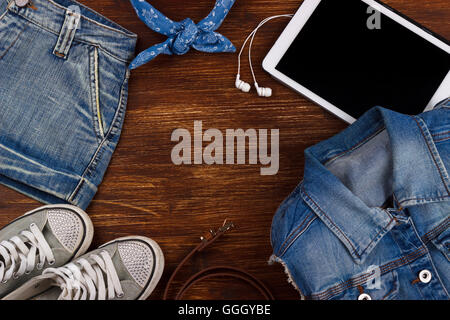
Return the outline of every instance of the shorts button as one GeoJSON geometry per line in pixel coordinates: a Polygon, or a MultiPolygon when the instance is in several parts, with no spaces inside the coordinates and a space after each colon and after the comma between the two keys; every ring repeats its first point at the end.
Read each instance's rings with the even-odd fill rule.
{"type": "Polygon", "coordinates": [[[371,296],[365,293],[361,294],[360,294],[358,298],[358,300],[372,300],[371,296]]]}
{"type": "Polygon", "coordinates": [[[15,0],[15,4],[19,7],[24,7],[28,5],[29,1],[30,0],[15,0]]]}
{"type": "Polygon", "coordinates": [[[430,271],[428,270],[422,270],[419,274],[419,278],[422,283],[429,283],[431,281],[432,275],[430,271]]]}

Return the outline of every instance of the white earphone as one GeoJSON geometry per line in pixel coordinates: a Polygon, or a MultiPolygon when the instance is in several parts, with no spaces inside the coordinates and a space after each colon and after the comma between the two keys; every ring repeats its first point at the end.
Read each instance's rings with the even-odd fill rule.
{"type": "Polygon", "coordinates": [[[237,89],[238,89],[246,93],[250,91],[251,87],[251,85],[249,83],[245,82],[240,79],[240,74],[237,74],[236,78],[236,82],[235,84],[237,89]]]}
{"type": "Polygon", "coordinates": [[[280,18],[282,17],[291,18],[294,16],[291,14],[284,14],[282,15],[278,15],[267,18],[260,22],[258,26],[250,33],[244,42],[238,56],[238,71],[235,84],[236,88],[244,92],[249,92],[251,88],[250,84],[240,79],[241,60],[241,56],[246,45],[249,40],[251,39],[249,47],[249,60],[250,68],[253,78],[255,87],[257,92],[260,97],[272,97],[272,88],[259,87],[257,82],[252,63],[251,52],[254,39],[259,29],[265,24],[270,21],[274,19],[280,18]]]}

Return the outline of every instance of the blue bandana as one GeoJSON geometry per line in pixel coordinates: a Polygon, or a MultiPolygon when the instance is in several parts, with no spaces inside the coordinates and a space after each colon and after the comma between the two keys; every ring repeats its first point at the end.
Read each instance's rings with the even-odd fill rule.
{"type": "Polygon", "coordinates": [[[172,55],[173,54],[182,55],[188,52],[191,47],[199,51],[212,53],[223,52],[235,52],[236,49],[229,39],[214,31],[219,28],[236,0],[217,0],[214,8],[209,15],[197,24],[188,18],[180,22],[173,21],[164,15],[144,0],[130,0],[135,9],[138,16],[151,29],[168,37],[167,41],[155,45],[140,53],[131,63],[130,69],[134,69],[150,61],[160,54],[172,55]]]}

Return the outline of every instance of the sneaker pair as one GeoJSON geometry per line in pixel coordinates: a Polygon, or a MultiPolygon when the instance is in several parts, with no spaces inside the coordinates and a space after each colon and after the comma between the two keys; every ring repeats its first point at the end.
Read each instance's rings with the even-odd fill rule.
{"type": "Polygon", "coordinates": [[[135,236],[122,238],[106,243],[98,249],[85,254],[91,244],[93,236],[93,225],[88,215],[77,207],[66,205],[50,205],[28,212],[0,230],[0,298],[6,300],[54,300],[58,299],[71,300],[103,300],[107,299],[144,300],[150,296],[160,279],[164,268],[164,256],[158,244],[149,238],[135,236]]]}

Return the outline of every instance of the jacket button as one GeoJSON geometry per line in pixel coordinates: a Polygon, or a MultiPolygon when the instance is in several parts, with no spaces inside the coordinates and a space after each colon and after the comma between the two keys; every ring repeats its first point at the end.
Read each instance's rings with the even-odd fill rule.
{"type": "Polygon", "coordinates": [[[423,283],[429,283],[431,281],[432,275],[430,271],[428,270],[422,270],[419,274],[419,280],[423,283]]]}
{"type": "Polygon", "coordinates": [[[30,0],[15,0],[15,4],[19,7],[24,7],[28,5],[29,1],[30,0]]]}
{"type": "Polygon", "coordinates": [[[358,300],[372,300],[371,296],[365,293],[361,294],[360,294],[358,298],[358,300]]]}

